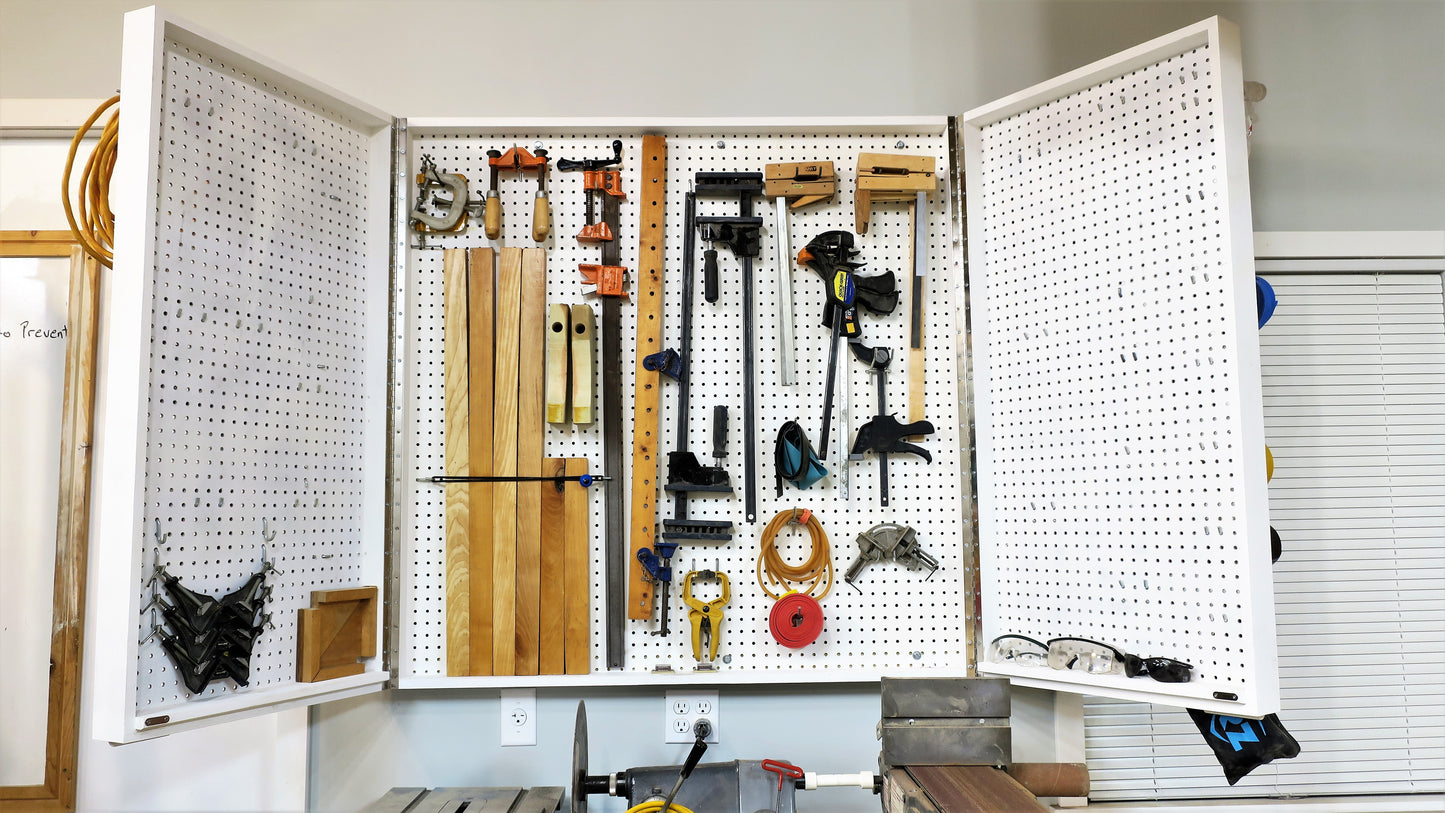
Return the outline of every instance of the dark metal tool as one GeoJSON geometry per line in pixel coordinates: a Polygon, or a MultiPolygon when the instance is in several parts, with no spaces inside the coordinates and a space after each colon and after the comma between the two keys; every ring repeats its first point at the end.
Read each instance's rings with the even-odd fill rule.
{"type": "Polygon", "coordinates": [[[918,542],[915,530],[910,527],[892,523],[882,523],[859,534],[856,539],[859,551],[843,578],[846,583],[862,592],[855,583],[860,577],[864,569],[872,564],[887,561],[895,561],[910,570],[928,569],[930,577],[939,567],[937,560],[922,550],[918,542]]]}
{"type": "Polygon", "coordinates": [[[852,261],[859,253],[853,249],[852,233],[844,231],[829,231],[817,236],[798,254],[797,262],[814,270],[824,281],[826,299],[824,322],[832,331],[825,385],[822,421],[819,438],[818,453],[820,458],[826,459],[831,422],[833,397],[836,375],[839,337],[855,338],[860,334],[854,306],[856,291],[852,274],[864,264],[852,261]]]}
{"type": "Polygon", "coordinates": [[[688,499],[691,491],[733,493],[726,469],[704,467],[692,452],[687,451],[690,408],[690,388],[689,375],[694,289],[696,193],[689,190],[685,197],[682,307],[680,345],[678,350],[666,350],[644,359],[644,365],[651,369],[656,369],[678,382],[677,409],[677,433],[674,448],[668,455],[668,479],[664,488],[674,496],[674,517],[664,519],[662,538],[676,544],[677,540],[726,542],[732,538],[732,523],[725,520],[702,520],[688,517],[688,499]]]}
{"type": "MultiPolygon", "coordinates": [[[[742,275],[744,380],[743,385],[744,412],[743,429],[745,519],[749,524],[757,520],[756,472],[755,387],[753,292],[753,260],[760,254],[762,218],[752,216],[753,197],[762,193],[764,188],[763,174],[759,172],[700,172],[695,175],[695,194],[703,196],[736,195],[739,202],[739,212],[737,217],[699,217],[694,214],[694,225],[704,230],[704,238],[727,246],[740,260],[742,275]]],[[[715,263],[711,274],[716,277],[715,263]]]]}
{"type": "Polygon", "coordinates": [[[936,430],[929,421],[920,421],[905,425],[901,424],[886,410],[886,371],[891,361],[891,353],[887,347],[870,348],[860,341],[848,343],[853,355],[867,365],[876,376],[877,394],[877,414],[860,428],[850,453],[859,456],[870,451],[879,454],[879,483],[880,505],[889,506],[888,453],[912,453],[931,463],[931,455],[926,449],[904,441],[904,437],[931,434],[936,430]]]}
{"type": "Polygon", "coordinates": [[[515,482],[552,482],[561,485],[568,482],[576,482],[584,487],[590,487],[593,483],[609,481],[613,477],[606,475],[584,475],[577,476],[514,476],[492,475],[454,476],[434,476],[417,478],[417,482],[437,484],[462,483],[515,482]]]}
{"type": "MultiPolygon", "coordinates": [[[[601,300],[602,427],[605,478],[620,481],[623,467],[622,354],[620,303],[625,294],[627,271],[621,265],[621,249],[618,239],[601,241],[601,265],[581,267],[584,283],[590,283],[601,300]]],[[[625,488],[607,488],[604,505],[605,515],[606,661],[608,669],[620,669],[623,664],[628,540],[626,533],[625,488]]],[[[614,239],[619,230],[621,187],[614,170],[601,196],[602,223],[614,239]]],[[[621,163],[621,140],[612,143],[613,158],[576,161],[560,158],[556,163],[557,171],[603,172],[602,167],[621,163]]],[[[582,234],[578,239],[587,242],[582,234]]]]}

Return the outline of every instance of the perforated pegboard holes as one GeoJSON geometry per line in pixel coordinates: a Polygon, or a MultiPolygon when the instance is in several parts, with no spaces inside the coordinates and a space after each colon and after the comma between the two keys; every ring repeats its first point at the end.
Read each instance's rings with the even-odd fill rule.
{"type": "MultiPolygon", "coordinates": [[[[149,531],[157,519],[168,537],[159,559],[190,588],[219,597],[251,575],[261,558],[263,519],[276,534],[265,549],[283,573],[267,579],[274,591],[267,603],[274,627],[259,637],[251,661],[250,691],[294,683],[297,609],[308,606],[311,590],[358,585],[361,577],[363,422],[365,371],[386,358],[367,358],[365,202],[367,198],[368,136],[339,115],[175,41],[165,44],[152,309],[153,320],[143,501],[142,578],[135,588],[146,602],[156,543],[149,531]]],[[[146,716],[188,698],[158,643],[151,641],[138,650],[136,712],[146,716]]],[[[208,686],[206,697],[238,692],[229,681],[208,686]]],[[[137,639],[149,632],[149,614],[137,619],[137,639]]]]}
{"type": "MultiPolygon", "coordinates": [[[[691,517],[732,520],[736,535],[728,544],[681,547],[673,564],[678,571],[717,565],[730,576],[733,591],[720,655],[731,658],[720,669],[756,671],[760,682],[807,674],[807,681],[928,668],[966,668],[963,543],[967,519],[957,480],[961,467],[954,316],[947,195],[941,188],[928,209],[927,411],[938,431],[924,441],[935,462],[895,457],[890,465],[891,508],[878,507],[874,459],[852,464],[852,499],[843,501],[834,482],[774,498],[771,448],[777,429],[784,420],[799,419],[816,441],[829,335],[820,323],[824,299],[820,280],[804,269],[792,274],[799,385],[785,389],[777,384],[773,204],[759,195],[753,211],[765,219],[764,243],[755,265],[755,318],[759,519],[747,525],[742,514],[741,283],[739,264],[726,249],[720,250],[721,294],[718,304],[705,303],[699,284],[694,307],[690,449],[706,462],[710,455],[711,407],[720,403],[730,407],[728,468],[737,492],[731,499],[695,498],[688,504],[691,517]],[[772,601],[761,593],[754,574],[759,533],[768,517],[795,504],[817,512],[830,538],[840,583],[822,605],[828,620],[820,640],[803,650],[786,650],[765,629],[772,601]],[[856,591],[841,584],[841,574],[856,553],[855,535],[885,519],[911,524],[941,567],[932,580],[889,564],[870,569],[856,591]]],[[[664,346],[676,347],[680,340],[683,197],[697,171],[761,171],[766,163],[831,159],[842,173],[836,201],[792,214],[793,253],[822,231],[853,228],[852,171],[859,152],[893,152],[928,153],[947,166],[945,134],[799,132],[783,134],[744,133],[668,134],[664,346]]],[[[407,314],[415,332],[407,355],[408,479],[442,471],[443,403],[440,250],[409,252],[407,314]]],[[[485,149],[504,144],[543,145],[553,157],[580,158],[609,154],[611,139],[622,137],[625,198],[621,212],[622,265],[636,268],[639,134],[629,133],[422,131],[412,125],[409,155],[431,154],[443,170],[485,179],[485,149]]],[[[412,487],[400,674],[418,678],[445,676],[441,490],[412,487]]],[[[678,583],[671,588],[671,634],[664,639],[650,634],[657,621],[628,623],[625,671],[608,675],[603,659],[602,503],[600,489],[593,489],[591,509],[594,680],[624,683],[664,662],[683,673],[693,670],[686,614],[678,583]]],[[[868,273],[894,270],[905,290],[904,302],[892,316],[866,319],[867,342],[891,347],[906,361],[910,233],[907,203],[875,203],[869,234],[857,238],[868,273]]],[[[554,223],[548,258],[548,297],[553,302],[581,302],[576,264],[596,261],[596,249],[573,240],[585,217],[580,177],[553,172],[549,184],[554,223]]],[[[599,425],[547,427],[547,456],[586,456],[599,471],[602,457],[599,425]]],[[[847,432],[835,428],[832,456],[874,412],[873,378],[844,351],[839,360],[850,368],[853,410],[847,432]]],[[[526,246],[532,187],[503,183],[504,243],[526,246]]],[[[623,305],[624,408],[630,415],[635,307],[623,305]]],[[[660,426],[663,453],[675,448],[675,385],[663,384],[660,426]]],[[[889,408],[907,414],[907,361],[888,371],[889,408]]],[[[473,223],[466,234],[436,238],[436,246],[481,245],[480,224],[473,223]]],[[[807,542],[790,534],[779,542],[783,555],[795,563],[807,555],[807,542]]],[[[699,214],[737,214],[736,198],[699,201],[699,214]]],[[[672,516],[672,500],[664,494],[659,500],[659,516],[672,516]]]]}
{"type": "Polygon", "coordinates": [[[1245,575],[1250,567],[1247,504],[1240,493],[1242,404],[1234,333],[1235,292],[1222,161],[1214,121],[1218,83],[1211,47],[1201,46],[982,127],[980,166],[970,174],[973,307],[976,376],[981,382],[980,493],[986,600],[997,612],[985,618],[985,637],[1017,633],[1043,640],[1064,635],[1098,639],[1135,654],[1175,657],[1195,664],[1195,690],[1241,695],[1256,664],[1245,575]]]}

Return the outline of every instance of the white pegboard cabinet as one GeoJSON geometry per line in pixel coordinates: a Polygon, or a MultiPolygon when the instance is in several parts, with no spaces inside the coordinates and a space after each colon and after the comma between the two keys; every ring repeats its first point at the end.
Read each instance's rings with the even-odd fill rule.
{"type": "MultiPolygon", "coordinates": [[[[644,132],[668,136],[664,345],[676,346],[681,299],[682,193],[699,170],[760,170],[766,162],[832,160],[840,173],[836,202],[792,216],[792,252],[822,230],[852,228],[852,174],[861,151],[925,153],[952,167],[948,119],[668,120],[401,120],[274,66],[237,45],[149,8],[126,15],[121,153],[114,185],[121,220],[103,315],[96,491],[98,734],[124,743],[212,722],[394,686],[425,687],[873,681],[885,674],[964,674],[973,661],[968,632],[973,512],[962,332],[969,295],[977,312],[988,285],[964,293],[957,193],[941,184],[927,210],[927,415],[939,430],[925,440],[934,462],[895,457],[890,469],[893,506],[877,506],[875,460],[853,464],[849,500],[835,486],[773,497],[770,445],[779,422],[796,417],[815,434],[828,338],[819,323],[822,287],[808,271],[793,274],[798,386],[780,387],[774,358],[774,232],[767,228],[756,273],[759,524],[743,523],[739,384],[742,360],[723,337],[735,332],[741,310],[739,266],[723,251],[721,301],[695,304],[691,449],[707,449],[709,423],[701,409],[719,400],[732,408],[729,468],[740,493],[732,500],[692,500],[693,516],[732,519],[737,532],[730,545],[680,548],[678,565],[717,565],[734,577],[722,650],[733,657],[716,673],[692,673],[685,617],[675,589],[672,635],[651,636],[655,622],[628,622],[624,669],[604,669],[602,499],[592,491],[593,672],[579,677],[446,678],[441,489],[414,481],[442,470],[440,247],[482,244],[481,225],[414,249],[404,222],[421,153],[484,187],[486,149],[545,145],[553,159],[601,157],[614,137],[623,139],[622,265],[636,268],[637,157],[644,132]],[[194,699],[180,688],[142,613],[157,552],[170,571],[203,592],[227,593],[257,566],[264,545],[281,570],[270,605],[276,625],[259,640],[249,688],[217,683],[194,699]],[[829,623],[816,645],[795,653],[775,645],[764,630],[768,603],[752,582],[757,536],[772,513],[796,505],[813,508],[829,532],[841,581],[824,605],[829,623]],[[379,633],[390,658],[372,660],[363,675],[316,684],[294,683],[295,617],[313,589],[384,584],[387,607],[379,633]],[[856,592],[840,584],[858,531],[885,520],[910,523],[943,567],[930,579],[889,566],[871,568],[856,592]],[[262,521],[278,534],[264,543],[262,521]]],[[[870,231],[857,242],[871,268],[897,272],[905,299],[894,315],[865,321],[866,341],[902,350],[907,341],[909,222],[906,205],[876,204],[870,231]]],[[[584,220],[580,179],[554,170],[549,178],[554,226],[548,249],[548,301],[581,302],[576,264],[596,261],[596,251],[571,239],[584,220]]],[[[509,178],[500,185],[507,225],[500,245],[534,245],[526,235],[534,184],[509,178]]],[[[835,432],[829,464],[873,410],[873,379],[845,355],[853,406],[849,424],[835,432]]],[[[547,428],[546,454],[602,460],[599,426],[547,428]]],[[[896,364],[889,374],[889,411],[907,411],[906,366],[896,364]]],[[[673,391],[664,384],[660,429],[671,443],[673,391]]],[[[630,359],[633,310],[623,306],[622,341],[630,359]]],[[[1256,375],[1245,360],[1220,357],[1242,376],[1256,375]]],[[[734,213],[723,201],[705,201],[699,212],[734,213]]],[[[1025,309],[1033,293],[1012,290],[1009,302],[1025,309]]],[[[758,198],[754,209],[770,223],[773,203],[758,198]]],[[[985,579],[984,618],[996,611],[985,579]]]]}

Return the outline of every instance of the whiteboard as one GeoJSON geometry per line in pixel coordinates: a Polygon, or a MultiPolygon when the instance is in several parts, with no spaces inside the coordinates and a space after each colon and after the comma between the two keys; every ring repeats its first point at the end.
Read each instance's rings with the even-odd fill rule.
{"type": "Polygon", "coordinates": [[[59,455],[65,366],[67,303],[70,258],[0,258],[0,665],[0,721],[0,786],[44,784],[53,581],[59,478],[59,455]]]}

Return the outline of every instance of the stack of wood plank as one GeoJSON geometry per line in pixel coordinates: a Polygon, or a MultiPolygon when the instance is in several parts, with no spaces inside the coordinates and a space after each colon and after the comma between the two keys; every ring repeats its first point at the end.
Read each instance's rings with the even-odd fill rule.
{"type": "MultiPolygon", "coordinates": [[[[564,484],[521,479],[516,481],[447,484],[445,498],[447,675],[586,674],[590,666],[587,492],[575,479],[564,484]]],[[[538,478],[560,475],[575,478],[588,472],[586,459],[544,458],[544,394],[546,330],[546,250],[473,248],[444,251],[445,475],[538,478]]]]}

